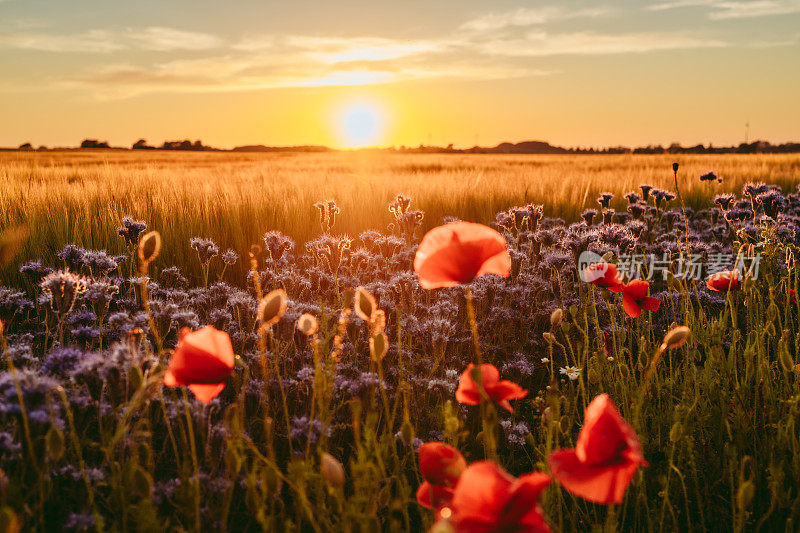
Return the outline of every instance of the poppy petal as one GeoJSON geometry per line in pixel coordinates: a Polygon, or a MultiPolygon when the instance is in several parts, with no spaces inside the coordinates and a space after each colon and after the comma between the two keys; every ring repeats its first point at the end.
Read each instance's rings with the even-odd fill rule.
{"type": "Polygon", "coordinates": [[[552,475],[566,490],[587,500],[602,504],[618,504],[622,502],[626,489],[639,466],[637,462],[622,462],[610,465],[600,465],[594,466],[581,462],[574,450],[561,450],[551,453],[549,460],[549,464],[552,475]]]}
{"type": "Polygon", "coordinates": [[[541,494],[551,482],[551,477],[544,472],[533,472],[519,477],[511,487],[509,500],[503,512],[504,522],[508,524],[520,524],[526,527],[525,531],[536,532],[549,532],[550,530],[544,519],[539,501],[541,494]]]}
{"type": "Polygon", "coordinates": [[[581,461],[591,464],[598,464],[616,461],[620,452],[628,448],[640,454],[641,447],[634,430],[623,418],[609,396],[604,393],[595,397],[586,409],[584,415],[584,423],[579,435],[575,450],[578,457],[581,461]]]}
{"type": "Polygon", "coordinates": [[[506,277],[510,275],[511,262],[504,237],[497,231],[484,225],[466,222],[455,222],[434,228],[425,235],[417,250],[414,261],[414,269],[418,275],[420,285],[426,289],[432,289],[457,285],[467,283],[484,274],[491,273],[506,277]]]}
{"type": "Polygon", "coordinates": [[[637,303],[629,294],[623,293],[622,300],[623,304],[623,308],[625,312],[629,317],[634,318],[638,317],[641,313],[641,309],[637,303]]]}
{"type": "Polygon", "coordinates": [[[659,299],[652,297],[646,297],[641,301],[639,303],[642,309],[649,311],[656,311],[659,309],[661,302],[659,299]]]}
{"type": "Polygon", "coordinates": [[[624,294],[627,294],[635,300],[638,301],[643,299],[647,294],[649,287],[649,282],[642,280],[632,280],[624,289],[624,294]]]}
{"type": "Polygon", "coordinates": [[[191,384],[187,386],[194,394],[197,399],[202,402],[207,404],[220,394],[225,387],[225,383],[220,383],[216,384],[191,384]]]}
{"type": "Polygon", "coordinates": [[[453,487],[457,482],[460,475],[467,465],[463,455],[454,447],[441,442],[428,442],[421,445],[418,452],[418,456],[420,472],[424,479],[436,485],[450,486],[453,487]]]}
{"type": "Polygon", "coordinates": [[[507,380],[500,381],[490,389],[492,391],[488,391],[490,396],[494,401],[498,401],[524,398],[528,395],[528,391],[515,383],[507,380]]]}
{"type": "Polygon", "coordinates": [[[453,489],[443,486],[431,484],[428,480],[423,482],[416,491],[416,497],[419,504],[429,509],[437,509],[449,504],[453,496],[453,489]]]}
{"type": "Polygon", "coordinates": [[[491,526],[490,530],[496,526],[508,499],[509,491],[514,480],[507,472],[491,461],[480,461],[470,465],[462,474],[457,485],[450,505],[458,519],[459,531],[464,530],[473,531],[467,528],[467,524],[475,528],[491,526]]]}

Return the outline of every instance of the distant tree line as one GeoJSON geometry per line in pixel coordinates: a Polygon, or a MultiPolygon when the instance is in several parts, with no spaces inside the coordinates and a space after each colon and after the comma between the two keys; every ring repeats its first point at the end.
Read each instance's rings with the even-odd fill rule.
{"type": "MultiPolygon", "coordinates": [[[[622,146],[598,148],[589,148],[581,147],[565,148],[551,145],[543,141],[526,141],[518,143],[505,142],[492,147],[475,146],[470,148],[459,149],[450,144],[444,147],[420,145],[415,147],[404,146],[385,148],[372,148],[368,150],[408,153],[467,153],[490,154],[678,154],[785,153],[800,153],[800,143],[794,142],[774,145],[766,141],[757,141],[750,143],[742,143],[737,146],[716,147],[710,144],[706,146],[701,144],[685,147],[676,142],[668,146],[654,145],[632,148],[622,146]]],[[[131,150],[225,151],[224,150],[205,145],[199,140],[190,140],[166,141],[160,146],[148,145],[146,139],[140,139],[131,146],[131,150]]],[[[317,152],[334,151],[329,147],[312,145],[279,147],[260,145],[248,145],[232,148],[234,152],[317,152]]],[[[84,139],[79,146],[83,149],[125,149],[111,147],[108,142],[94,139],[84,139]]],[[[28,142],[19,145],[18,150],[47,150],[46,145],[35,148],[28,142]]]]}

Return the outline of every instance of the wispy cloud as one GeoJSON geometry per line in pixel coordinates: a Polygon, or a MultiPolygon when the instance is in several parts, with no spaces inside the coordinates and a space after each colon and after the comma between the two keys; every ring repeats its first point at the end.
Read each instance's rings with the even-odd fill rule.
{"type": "Polygon", "coordinates": [[[189,50],[206,50],[221,47],[224,41],[220,38],[213,35],[164,27],[150,27],[140,30],[127,30],[123,37],[142,49],[160,51],[189,50]]]}
{"type": "Polygon", "coordinates": [[[648,10],[659,11],[689,7],[709,7],[708,19],[716,20],[750,18],[774,15],[782,15],[796,13],[800,13],[800,0],[745,0],[741,1],[719,0],[669,0],[648,6],[648,10]]]}
{"type": "Polygon", "coordinates": [[[106,31],[100,30],[92,30],[82,33],[67,35],[57,35],[45,33],[24,32],[0,34],[0,47],[51,52],[85,52],[108,53],[126,48],[126,46],[115,39],[113,35],[106,31]]]}
{"type": "Polygon", "coordinates": [[[460,26],[461,30],[479,31],[497,30],[512,27],[523,27],[543,24],[560,19],[602,16],[607,13],[609,9],[601,7],[586,9],[566,10],[560,7],[523,8],[497,13],[488,13],[469,20],[460,26]]]}
{"type": "Polygon", "coordinates": [[[70,34],[62,34],[39,31],[13,31],[0,33],[0,47],[7,48],[53,52],[109,53],[129,49],[136,49],[157,51],[206,50],[222,46],[223,40],[213,35],[162,27],[147,27],[140,29],[128,29],[120,31],[94,30],[70,34]]]}
{"type": "MultiPolygon", "coordinates": [[[[76,89],[99,98],[120,98],[155,92],[218,92],[300,87],[368,85],[448,78],[466,80],[545,76],[557,73],[554,68],[542,68],[540,58],[555,56],[589,56],[644,53],[660,51],[719,48],[735,44],[707,31],[613,31],[608,24],[600,26],[591,19],[612,12],[604,7],[573,10],[558,7],[528,8],[481,14],[436,35],[419,39],[291,33],[250,34],[230,41],[216,35],[160,26],[89,31],[66,35],[16,29],[0,30],[0,48],[104,53],[114,59],[103,67],[87,67],[58,80],[41,81],[40,86],[76,89]],[[570,19],[570,26],[595,29],[563,30],[564,24],[550,24],[570,19]]],[[[779,3],[786,10],[791,2],[761,1],[671,0],[650,6],[653,11],[703,5],[714,13],[754,13],[758,3],[762,11],[779,3]]],[[[787,43],[776,34],[773,41],[752,41],[750,46],[779,46],[787,43]]]]}
{"type": "Polygon", "coordinates": [[[602,34],[590,32],[551,34],[540,32],[531,32],[520,38],[505,40],[493,40],[480,46],[485,53],[501,56],[524,57],[533,57],[559,55],[599,55],[649,52],[667,50],[723,47],[728,45],[723,41],[690,35],[683,33],[648,33],[602,34]]]}

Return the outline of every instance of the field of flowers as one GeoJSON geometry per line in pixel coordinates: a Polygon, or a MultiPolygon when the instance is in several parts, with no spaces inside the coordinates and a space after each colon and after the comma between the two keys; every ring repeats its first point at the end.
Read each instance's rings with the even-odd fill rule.
{"type": "MultiPolygon", "coordinates": [[[[800,245],[800,191],[755,181],[703,204],[678,183],[678,164],[661,170],[670,180],[600,194],[574,223],[546,215],[547,206],[526,204],[501,210],[489,226],[447,218],[429,231],[411,198],[397,195],[388,206],[390,229],[348,236],[338,229],[344,208],[331,199],[316,203],[319,233],[300,245],[279,230],[269,230],[249,250],[199,237],[167,243],[164,228],[146,216],[123,217],[115,236],[124,255],[62,242],[52,261],[19,257],[37,228],[7,227],[0,235],[0,260],[19,282],[0,289],[2,360],[0,385],[0,529],[53,531],[548,531],[796,531],[800,523],[800,289],[796,258],[800,245]],[[190,250],[192,264],[163,265],[170,245],[190,250]]],[[[714,173],[702,173],[690,190],[726,186],[714,173]]]]}

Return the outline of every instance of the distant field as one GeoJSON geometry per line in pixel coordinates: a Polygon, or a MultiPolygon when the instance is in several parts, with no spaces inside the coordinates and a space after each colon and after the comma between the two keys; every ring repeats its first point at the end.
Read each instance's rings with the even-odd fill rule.
{"type": "MultiPolygon", "coordinates": [[[[355,234],[368,228],[385,229],[391,218],[386,205],[396,194],[412,197],[412,207],[425,211],[424,229],[439,224],[445,215],[489,223],[497,211],[528,202],[544,203],[546,215],[575,219],[583,208],[596,205],[593,198],[602,190],[618,193],[613,203],[620,210],[628,203],[619,195],[643,183],[673,189],[672,161],[680,162],[680,185],[688,205],[707,205],[708,198],[721,191],[739,191],[748,180],[779,184],[788,192],[800,179],[800,155],[663,155],[583,156],[417,155],[364,153],[272,154],[77,151],[46,153],[0,152],[0,223],[2,227],[27,223],[33,232],[18,260],[38,258],[55,265],[54,255],[67,242],[121,254],[123,243],[114,231],[125,214],[147,221],[149,227],[160,230],[164,239],[163,262],[195,268],[196,258],[187,241],[194,236],[211,238],[242,253],[268,230],[280,230],[301,243],[320,233],[315,201],[334,198],[343,210],[333,232],[355,234]],[[725,183],[700,183],[697,176],[712,169],[725,183]]],[[[11,268],[1,276],[4,281],[15,275],[11,268]]]]}

